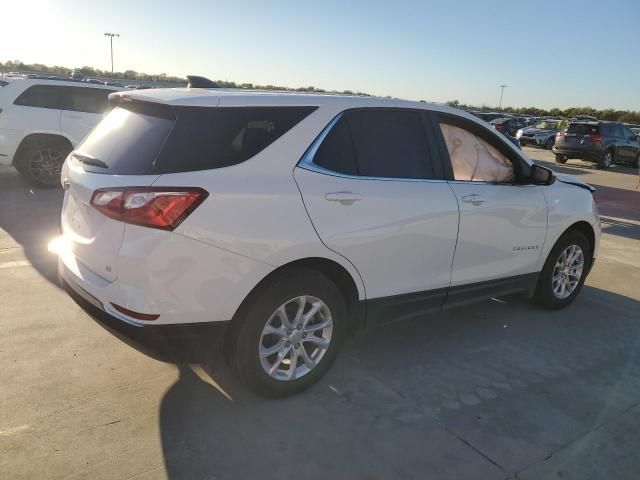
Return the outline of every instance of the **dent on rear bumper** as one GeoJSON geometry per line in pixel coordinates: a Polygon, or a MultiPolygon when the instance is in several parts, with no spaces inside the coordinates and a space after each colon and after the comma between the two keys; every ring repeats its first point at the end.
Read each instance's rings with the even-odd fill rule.
{"type": "Polygon", "coordinates": [[[227,321],[231,319],[242,302],[258,281],[273,270],[273,266],[173,233],[146,229],[128,225],[118,262],[118,278],[110,283],[82,267],[78,268],[73,264],[79,264],[73,255],[60,255],[61,274],[66,283],[80,288],[100,302],[102,310],[113,316],[137,325],[159,325],[205,323],[227,321]],[[111,307],[112,303],[137,312],[161,315],[155,321],[142,321],[124,316],[111,307]]]}

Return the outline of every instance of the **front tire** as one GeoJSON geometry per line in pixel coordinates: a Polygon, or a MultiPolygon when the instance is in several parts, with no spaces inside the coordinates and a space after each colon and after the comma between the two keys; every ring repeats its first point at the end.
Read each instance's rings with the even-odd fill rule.
{"type": "Polygon", "coordinates": [[[40,188],[53,188],[60,187],[60,176],[62,166],[67,156],[72,150],[71,145],[65,140],[61,138],[44,138],[31,141],[21,150],[19,158],[16,159],[16,168],[27,182],[33,186],[40,188]]]}
{"type": "Polygon", "coordinates": [[[555,141],[554,137],[550,137],[545,143],[544,148],[551,151],[555,143],[555,141]]]}
{"type": "Polygon", "coordinates": [[[597,163],[597,167],[600,169],[607,169],[612,165],[613,161],[613,155],[614,155],[612,150],[607,150],[602,157],[597,163]]]}
{"type": "Polygon", "coordinates": [[[336,285],[325,276],[314,270],[295,269],[278,276],[251,296],[240,309],[232,327],[231,350],[227,356],[240,379],[253,391],[268,398],[279,398],[298,393],[310,387],[324,375],[337,356],[345,337],[348,315],[344,299],[336,285]]]}
{"type": "Polygon", "coordinates": [[[558,154],[557,155],[556,153],[555,158],[556,163],[561,164],[566,164],[567,160],[568,160],[566,156],[558,154]]]}
{"type": "Polygon", "coordinates": [[[534,296],[534,300],[542,306],[551,309],[558,309],[566,307],[575,299],[582,287],[590,268],[592,259],[592,251],[589,241],[583,233],[577,230],[570,230],[561,237],[551,251],[538,280],[534,296]]]}

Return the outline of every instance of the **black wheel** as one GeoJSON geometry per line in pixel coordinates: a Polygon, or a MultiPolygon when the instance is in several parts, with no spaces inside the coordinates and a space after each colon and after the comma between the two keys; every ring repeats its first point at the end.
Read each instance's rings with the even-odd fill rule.
{"type": "Polygon", "coordinates": [[[568,160],[566,156],[558,154],[557,155],[556,153],[555,158],[556,163],[563,164],[565,164],[567,161],[568,160]]]}
{"type": "Polygon", "coordinates": [[[30,141],[28,145],[21,149],[19,156],[16,160],[16,168],[31,185],[41,188],[51,188],[60,187],[60,176],[62,166],[67,156],[71,152],[72,147],[66,140],[59,138],[44,138],[30,141]]]}
{"type": "Polygon", "coordinates": [[[588,240],[583,233],[577,230],[570,230],[561,237],[551,251],[540,275],[534,296],[534,300],[539,304],[549,309],[560,309],[571,303],[581,290],[591,265],[592,257],[591,247],[588,240]]]}
{"type": "Polygon", "coordinates": [[[554,137],[550,137],[545,143],[544,148],[548,150],[551,150],[555,143],[555,139],[554,137]]]}
{"type": "Polygon", "coordinates": [[[597,163],[597,168],[602,169],[607,169],[612,165],[613,161],[614,154],[612,150],[606,150],[602,157],[601,158],[597,163]]]}
{"type": "Polygon", "coordinates": [[[325,374],[337,356],[346,334],[347,312],[344,299],[336,285],[323,275],[313,270],[297,269],[278,276],[250,297],[240,309],[233,321],[230,342],[231,347],[226,356],[241,380],[255,392],[268,398],[279,398],[300,392],[311,386],[325,374]]]}

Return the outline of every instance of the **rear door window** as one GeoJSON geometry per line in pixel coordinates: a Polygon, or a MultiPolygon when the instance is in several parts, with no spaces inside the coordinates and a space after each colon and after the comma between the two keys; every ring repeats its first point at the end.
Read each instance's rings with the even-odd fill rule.
{"type": "Polygon", "coordinates": [[[371,109],[366,109],[346,111],[328,134],[314,156],[313,163],[329,170],[344,174],[380,178],[421,179],[430,179],[437,178],[436,170],[441,171],[435,164],[439,160],[430,148],[421,112],[414,110],[390,109],[371,109]]]}
{"type": "Polygon", "coordinates": [[[14,103],[16,105],[43,108],[56,109],[60,109],[62,104],[62,98],[61,94],[64,87],[44,85],[34,85],[29,87],[17,97],[14,103]]]}
{"type": "Polygon", "coordinates": [[[62,109],[66,110],[90,113],[101,114],[107,111],[108,107],[108,95],[116,90],[81,87],[69,87],[64,96],[65,104],[62,109]]]}
{"type": "Polygon", "coordinates": [[[430,156],[424,124],[420,112],[408,110],[365,109],[347,112],[347,117],[358,168],[358,174],[362,176],[374,177],[418,179],[429,178],[434,178],[433,162],[430,156]]]}

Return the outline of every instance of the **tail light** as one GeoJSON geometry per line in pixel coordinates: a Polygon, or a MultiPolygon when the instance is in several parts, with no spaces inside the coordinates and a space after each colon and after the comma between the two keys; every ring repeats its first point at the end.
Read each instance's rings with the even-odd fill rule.
{"type": "Polygon", "coordinates": [[[91,201],[91,205],[106,216],[122,222],[171,231],[178,227],[208,196],[208,192],[200,188],[182,187],[130,187],[122,189],[99,189],[94,192],[91,201]]]}
{"type": "Polygon", "coordinates": [[[602,141],[602,135],[598,134],[588,134],[584,136],[586,137],[585,138],[591,139],[593,141],[598,142],[602,141]]]}
{"type": "Polygon", "coordinates": [[[564,131],[560,131],[556,133],[556,138],[565,136],[565,132],[564,131]]]}

